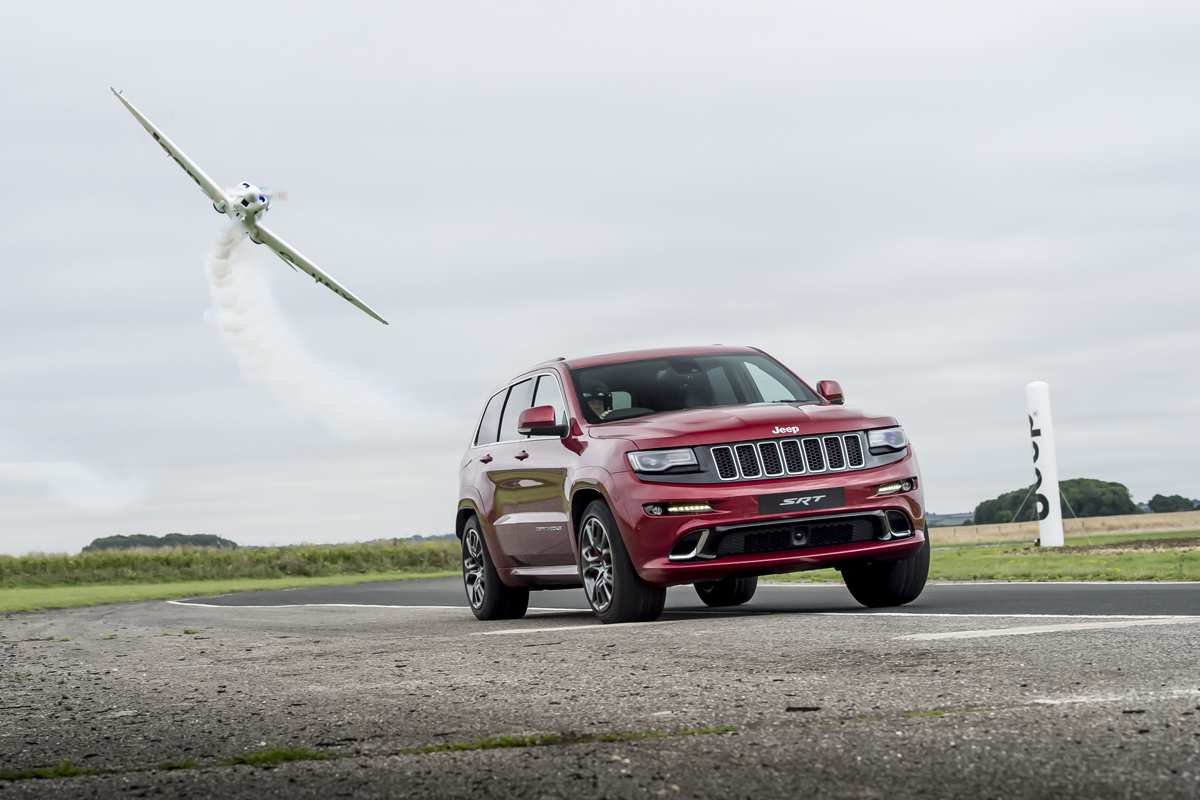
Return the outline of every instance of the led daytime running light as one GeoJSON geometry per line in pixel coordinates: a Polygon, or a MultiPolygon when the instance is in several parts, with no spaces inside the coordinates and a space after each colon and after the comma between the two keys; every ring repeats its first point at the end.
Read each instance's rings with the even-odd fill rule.
{"type": "Polygon", "coordinates": [[[710,503],[690,503],[688,504],[671,504],[666,507],[669,514],[689,514],[708,513],[714,510],[710,503]]]}

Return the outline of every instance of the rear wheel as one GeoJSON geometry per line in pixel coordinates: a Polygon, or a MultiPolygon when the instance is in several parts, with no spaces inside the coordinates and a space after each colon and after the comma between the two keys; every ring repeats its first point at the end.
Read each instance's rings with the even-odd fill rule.
{"type": "Polygon", "coordinates": [[[921,594],[927,580],[930,558],[930,544],[927,536],[918,554],[899,561],[844,567],[842,573],[845,584],[856,600],[865,606],[875,608],[902,605],[913,601],[921,594]]]}
{"type": "Polygon", "coordinates": [[[468,601],[475,616],[480,620],[513,619],[523,617],[528,607],[529,592],[527,588],[515,589],[505,586],[500,580],[487,549],[477,517],[471,516],[464,527],[461,545],[464,582],[468,601]]]}
{"type": "Polygon", "coordinates": [[[695,583],[694,587],[701,600],[710,607],[734,606],[746,603],[754,596],[757,586],[758,577],[754,576],[748,577],[728,577],[721,580],[695,583]]]}
{"type": "Polygon", "coordinates": [[[652,587],[641,580],[633,566],[611,512],[603,501],[597,500],[589,504],[584,513],[580,529],[579,548],[585,594],[592,609],[599,620],[604,623],[651,621],[661,614],[665,601],[666,588],[652,587]]]}

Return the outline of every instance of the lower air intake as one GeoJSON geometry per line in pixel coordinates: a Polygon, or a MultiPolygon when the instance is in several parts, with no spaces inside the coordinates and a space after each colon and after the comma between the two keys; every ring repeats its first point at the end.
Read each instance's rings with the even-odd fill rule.
{"type": "Polygon", "coordinates": [[[718,531],[719,539],[714,553],[719,557],[838,545],[872,541],[876,539],[879,532],[878,521],[868,517],[852,517],[837,520],[806,524],[799,522],[782,524],[774,526],[754,526],[739,530],[735,528],[722,533],[718,531]]]}

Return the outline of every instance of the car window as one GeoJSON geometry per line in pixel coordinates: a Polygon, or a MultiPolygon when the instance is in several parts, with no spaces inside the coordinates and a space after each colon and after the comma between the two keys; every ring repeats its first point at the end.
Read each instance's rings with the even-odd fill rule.
{"type": "Polygon", "coordinates": [[[531,407],[550,406],[555,409],[556,424],[567,424],[567,420],[565,404],[558,382],[553,375],[543,375],[538,378],[538,382],[533,401],[531,407]]]}
{"type": "Polygon", "coordinates": [[[506,391],[501,391],[492,397],[486,405],[477,433],[475,441],[476,446],[486,445],[496,442],[500,419],[506,391]]]}
{"type": "Polygon", "coordinates": [[[756,364],[747,364],[746,369],[755,385],[763,402],[791,402],[797,399],[780,381],[770,375],[756,364]]]}
{"type": "Polygon", "coordinates": [[[724,366],[717,366],[707,370],[706,373],[713,390],[714,399],[718,405],[729,405],[737,403],[736,393],[728,377],[724,366]]]}
{"type": "Polygon", "coordinates": [[[761,353],[723,353],[690,355],[613,363],[572,370],[571,377],[577,393],[584,420],[591,424],[607,423],[657,413],[707,407],[771,402],[821,403],[819,397],[778,363],[761,353]]]}
{"type": "Polygon", "coordinates": [[[533,379],[527,379],[510,387],[508,397],[504,407],[498,440],[502,442],[528,438],[518,433],[518,426],[519,416],[521,412],[531,407],[531,403],[534,383],[533,379]]]}

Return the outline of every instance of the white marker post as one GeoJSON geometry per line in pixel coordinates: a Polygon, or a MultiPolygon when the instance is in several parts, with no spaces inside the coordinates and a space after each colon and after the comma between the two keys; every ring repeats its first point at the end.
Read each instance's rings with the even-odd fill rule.
{"type": "Polygon", "coordinates": [[[1036,483],[1034,489],[1039,524],[1040,546],[1061,547],[1064,543],[1063,523],[1059,495],[1059,482],[1048,383],[1037,381],[1027,385],[1027,399],[1036,483]]]}

